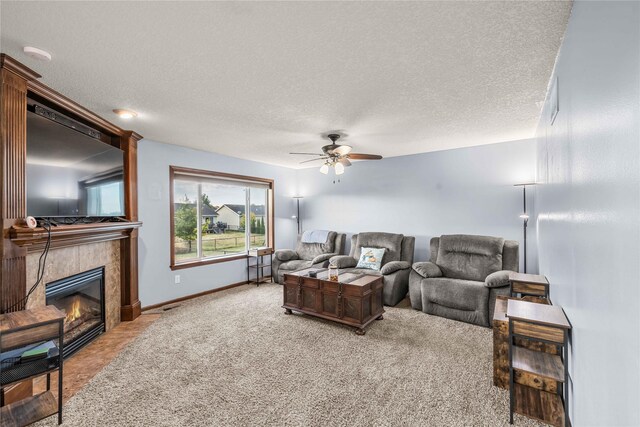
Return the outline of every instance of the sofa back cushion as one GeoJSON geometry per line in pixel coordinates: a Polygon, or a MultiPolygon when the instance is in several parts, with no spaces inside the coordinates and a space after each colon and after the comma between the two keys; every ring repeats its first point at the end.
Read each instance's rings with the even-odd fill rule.
{"type": "Polygon", "coordinates": [[[401,257],[401,261],[405,261],[409,263],[409,264],[413,264],[415,244],[415,237],[411,236],[407,236],[405,235],[402,240],[401,257]]]}
{"type": "Polygon", "coordinates": [[[337,232],[333,231],[328,233],[327,240],[325,243],[307,243],[301,242],[299,235],[298,240],[296,251],[300,259],[305,260],[312,260],[319,255],[326,253],[333,253],[335,248],[335,243],[337,232]]]}
{"type": "Polygon", "coordinates": [[[402,254],[402,244],[404,236],[405,235],[399,234],[376,232],[366,232],[362,233],[359,233],[355,239],[355,245],[352,244],[350,255],[355,258],[359,257],[361,253],[361,248],[365,247],[370,248],[384,248],[385,250],[382,261],[382,265],[392,261],[400,261],[402,254]]]}
{"type": "Polygon", "coordinates": [[[503,253],[503,265],[502,270],[508,270],[518,272],[520,259],[519,254],[519,244],[517,241],[509,240],[505,240],[504,244],[503,253]]]}
{"type": "Polygon", "coordinates": [[[484,281],[487,276],[496,271],[502,270],[503,263],[502,256],[504,242],[503,238],[484,236],[462,235],[442,235],[439,240],[436,263],[442,271],[445,277],[477,281],[484,281]]]}
{"type": "Polygon", "coordinates": [[[430,240],[430,256],[429,261],[433,263],[437,263],[437,258],[439,247],[439,243],[440,237],[432,237],[430,240]]]}

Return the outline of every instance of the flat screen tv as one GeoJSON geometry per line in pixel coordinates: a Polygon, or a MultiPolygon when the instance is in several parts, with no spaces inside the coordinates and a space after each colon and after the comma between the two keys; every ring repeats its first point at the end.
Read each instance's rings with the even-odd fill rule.
{"type": "Polygon", "coordinates": [[[73,218],[84,217],[124,217],[123,151],[103,141],[105,137],[95,130],[36,104],[29,103],[27,114],[27,155],[26,159],[27,215],[50,218],[57,217],[73,218]]]}

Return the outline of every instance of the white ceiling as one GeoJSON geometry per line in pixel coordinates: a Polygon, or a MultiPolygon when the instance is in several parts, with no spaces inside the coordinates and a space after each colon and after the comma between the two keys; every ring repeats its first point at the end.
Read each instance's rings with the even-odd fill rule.
{"type": "Polygon", "coordinates": [[[291,151],[318,151],[326,142],[320,136],[336,129],[349,135],[345,140],[358,152],[395,156],[529,138],[533,136],[555,59],[571,8],[571,2],[156,2],[1,2],[1,50],[42,74],[45,83],[119,125],[139,132],[146,138],[269,163],[297,167],[302,159],[287,154],[291,151]],[[25,44],[49,51],[54,59],[48,63],[33,60],[21,53],[25,44]],[[113,115],[112,108],[130,108],[140,113],[138,119],[126,121],[113,115]]]}

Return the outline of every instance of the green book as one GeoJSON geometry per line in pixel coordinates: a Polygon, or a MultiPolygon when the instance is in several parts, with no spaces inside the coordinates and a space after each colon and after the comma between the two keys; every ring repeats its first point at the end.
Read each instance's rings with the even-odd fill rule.
{"type": "Polygon", "coordinates": [[[35,360],[33,359],[47,358],[49,350],[52,346],[48,342],[26,351],[22,353],[21,358],[22,361],[35,360]]]}

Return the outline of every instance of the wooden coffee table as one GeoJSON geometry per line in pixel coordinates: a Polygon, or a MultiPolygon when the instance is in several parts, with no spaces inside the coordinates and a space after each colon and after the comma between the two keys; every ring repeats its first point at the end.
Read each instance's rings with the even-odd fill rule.
{"type": "Polygon", "coordinates": [[[337,281],[328,281],[328,269],[308,268],[301,270],[284,274],[283,289],[283,307],[286,315],[295,311],[351,326],[356,328],[355,333],[359,335],[365,335],[365,328],[375,320],[382,320],[384,311],[383,304],[383,278],[379,276],[353,273],[340,273],[337,281]],[[308,275],[311,271],[316,271],[317,277],[313,278],[308,275]]]}

